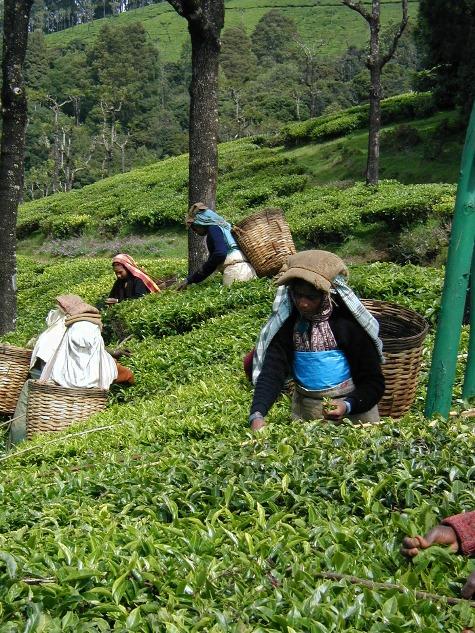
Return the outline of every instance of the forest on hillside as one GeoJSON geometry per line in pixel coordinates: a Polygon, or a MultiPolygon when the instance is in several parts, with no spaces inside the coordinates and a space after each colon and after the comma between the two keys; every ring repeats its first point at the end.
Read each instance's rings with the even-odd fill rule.
{"type": "MultiPolygon", "coordinates": [[[[186,39],[177,61],[165,61],[166,55],[150,37],[140,21],[119,22],[104,20],[96,37],[74,39],[52,46],[42,29],[38,28],[30,32],[26,71],[30,112],[27,139],[25,199],[34,199],[59,191],[68,191],[105,177],[188,151],[189,82],[191,77],[190,44],[186,39]]],[[[367,101],[369,78],[365,65],[366,49],[350,45],[337,57],[321,54],[322,42],[307,43],[302,37],[295,21],[277,8],[265,13],[251,31],[245,23],[223,29],[220,71],[220,141],[258,134],[274,134],[283,124],[334,112],[367,101]]],[[[395,58],[388,65],[383,79],[384,95],[389,96],[408,91],[413,87],[420,60],[414,34],[414,27],[410,27],[402,39],[395,58]]],[[[393,27],[390,23],[385,30],[383,40],[390,37],[393,27]]]]}
{"type": "MultiPolygon", "coordinates": [[[[36,0],[33,7],[25,72],[28,90],[29,114],[25,168],[24,201],[87,185],[102,178],[188,151],[189,86],[191,77],[191,46],[183,23],[183,44],[172,59],[164,39],[152,37],[140,18],[145,15],[136,3],[102,2],[87,19],[100,25],[94,32],[76,31],[84,21],[85,1],[51,2],[36,0]],[[45,16],[54,15],[57,23],[59,14],[71,16],[62,22],[68,39],[52,39],[50,34],[61,27],[49,26],[45,16]],[[115,11],[128,12],[129,19],[109,18],[95,20],[115,11]]],[[[348,30],[340,27],[342,17],[364,30],[363,20],[337,2],[329,10],[334,21],[321,26],[322,37],[309,38],[301,22],[291,17],[298,12],[278,7],[264,11],[255,24],[247,20],[245,10],[223,30],[220,63],[220,142],[248,136],[277,134],[283,125],[329,114],[368,102],[369,78],[366,46],[348,43],[348,30]],[[339,40],[339,53],[327,50],[331,39],[339,40]]],[[[464,0],[455,8],[443,0],[432,3],[421,0],[418,15],[411,4],[411,21],[383,75],[383,97],[388,97],[412,90],[433,90],[440,108],[459,107],[464,118],[473,93],[472,69],[469,62],[474,39],[473,0],[464,0]],[[442,46],[445,35],[458,46],[442,46]]],[[[386,47],[395,29],[396,10],[383,2],[383,15],[387,15],[382,34],[382,45],[386,47]]],[[[306,10],[310,20],[317,20],[310,5],[306,10]]]]}

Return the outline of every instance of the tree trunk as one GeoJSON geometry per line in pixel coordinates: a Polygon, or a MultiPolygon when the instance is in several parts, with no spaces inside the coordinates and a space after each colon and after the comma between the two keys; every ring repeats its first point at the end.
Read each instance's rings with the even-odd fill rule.
{"type": "MultiPolygon", "coordinates": [[[[216,192],[218,161],[217,143],[218,139],[218,77],[220,42],[219,37],[220,27],[217,38],[215,30],[203,29],[201,23],[190,21],[189,26],[192,48],[192,75],[190,91],[189,170],[189,205],[201,201],[214,210],[216,206],[216,192]]],[[[188,263],[189,275],[199,269],[207,257],[205,240],[189,230],[188,245],[188,263]]],[[[224,19],[224,7],[222,13],[224,19]]]]}
{"type": "Polygon", "coordinates": [[[379,144],[381,121],[381,100],[382,96],[381,77],[380,46],[380,7],[379,0],[373,0],[372,17],[370,24],[370,51],[367,64],[370,72],[370,82],[369,99],[370,103],[369,124],[368,153],[366,175],[366,183],[376,185],[379,177],[379,144]]]}
{"type": "Polygon", "coordinates": [[[370,72],[370,86],[369,97],[370,105],[368,151],[366,174],[366,184],[377,185],[379,177],[379,163],[382,89],[381,82],[381,75],[383,67],[393,58],[399,41],[408,23],[408,0],[401,0],[402,18],[393,36],[386,53],[382,55],[380,51],[380,0],[372,0],[371,13],[360,0],[342,0],[342,3],[358,13],[367,21],[370,31],[369,53],[366,65],[370,72]]]}
{"type": "Polygon", "coordinates": [[[369,113],[369,124],[368,153],[366,173],[366,184],[374,185],[378,184],[379,174],[380,140],[381,116],[381,100],[382,96],[381,77],[381,70],[378,63],[376,66],[370,69],[371,79],[371,83],[369,95],[370,104],[369,113]]]}
{"type": "Polygon", "coordinates": [[[2,117],[3,122],[0,153],[0,253],[0,296],[2,308],[0,312],[0,334],[14,329],[16,321],[16,230],[17,210],[23,191],[25,134],[27,118],[27,106],[23,74],[23,69],[27,45],[28,27],[32,0],[4,0],[3,48],[2,117]]]}
{"type": "MultiPolygon", "coordinates": [[[[215,209],[218,159],[217,153],[218,131],[218,80],[219,54],[221,45],[220,34],[224,24],[224,0],[167,0],[177,12],[187,20],[192,46],[192,76],[190,90],[189,159],[189,205],[200,201],[215,209]]],[[[188,245],[189,249],[188,264],[190,274],[196,271],[206,258],[206,247],[203,239],[189,231],[188,245]]]]}

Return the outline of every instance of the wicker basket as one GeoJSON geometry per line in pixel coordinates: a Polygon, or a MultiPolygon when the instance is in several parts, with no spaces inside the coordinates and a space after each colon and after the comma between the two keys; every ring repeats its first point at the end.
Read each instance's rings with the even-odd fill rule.
{"type": "Polygon", "coordinates": [[[27,379],[28,375],[31,356],[31,350],[7,345],[0,345],[0,414],[12,414],[15,410],[19,395],[23,385],[27,379]]]}
{"type": "Polygon", "coordinates": [[[246,218],[233,227],[233,232],[241,248],[259,277],[276,275],[289,256],[296,252],[290,230],[281,210],[274,208],[267,208],[246,218]]]}
{"type": "Polygon", "coordinates": [[[380,325],[379,335],[383,342],[383,349],[386,362],[382,367],[385,378],[386,386],[385,392],[378,406],[380,415],[400,418],[409,410],[414,400],[421,363],[422,351],[422,345],[429,328],[427,321],[416,312],[391,302],[364,299],[362,302],[378,321],[380,325]]]}
{"type": "Polygon", "coordinates": [[[34,381],[30,384],[27,409],[27,437],[30,438],[36,433],[50,431],[59,431],[67,427],[74,422],[83,420],[100,411],[105,409],[107,401],[107,391],[96,388],[66,388],[49,383],[42,383],[34,381]]]}

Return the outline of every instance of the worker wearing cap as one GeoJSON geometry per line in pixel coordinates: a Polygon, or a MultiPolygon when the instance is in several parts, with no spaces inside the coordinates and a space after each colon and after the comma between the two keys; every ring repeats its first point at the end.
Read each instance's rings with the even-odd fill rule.
{"type": "Polygon", "coordinates": [[[348,272],[344,262],[330,251],[310,250],[290,256],[278,279],[279,288],[273,307],[272,315],[261,331],[253,357],[252,378],[255,388],[249,419],[252,430],[257,430],[265,426],[265,416],[279,395],[287,378],[291,375],[295,384],[292,406],[292,418],[305,420],[322,418],[338,421],[345,417],[355,422],[376,423],[379,419],[377,404],[383,395],[385,386],[381,365],[383,361],[382,344],[378,336],[379,325],[346,284],[348,272]]]}

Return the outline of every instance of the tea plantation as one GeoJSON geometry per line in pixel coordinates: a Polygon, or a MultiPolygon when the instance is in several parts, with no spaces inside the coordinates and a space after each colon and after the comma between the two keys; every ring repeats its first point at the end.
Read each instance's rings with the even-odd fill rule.
{"type": "MultiPolygon", "coordinates": [[[[336,174],[351,172],[350,156],[355,149],[351,142],[361,143],[362,128],[367,125],[368,106],[358,107],[285,127],[277,137],[250,137],[219,145],[219,185],[217,195],[217,210],[233,223],[264,207],[281,207],[284,211],[298,246],[331,244],[333,249],[342,247],[350,236],[357,241],[362,252],[383,248],[396,251],[395,257],[404,260],[414,258],[414,263],[428,263],[440,249],[439,234],[444,242],[454,205],[455,185],[430,182],[424,184],[402,184],[394,180],[383,180],[378,188],[369,188],[353,180],[327,182],[332,173],[322,159],[309,158],[316,148],[339,139],[340,149],[332,145],[326,151],[341,162],[332,171],[336,174]],[[419,243],[427,242],[423,255],[417,249],[398,246],[400,237],[414,228],[419,231],[419,243]],[[320,181],[318,176],[319,169],[325,172],[320,181]]],[[[188,197],[188,157],[183,155],[105,179],[69,193],[61,193],[25,203],[20,209],[17,233],[20,240],[34,235],[39,240],[63,240],[77,236],[98,236],[104,239],[119,236],[153,233],[165,227],[181,228],[188,197]]],[[[430,173],[432,164],[437,173],[454,172],[458,163],[460,148],[453,135],[461,133],[454,114],[432,116],[434,105],[431,93],[411,93],[383,100],[383,109],[386,139],[392,139],[384,154],[400,177],[403,163],[409,183],[417,178],[417,164],[423,162],[430,173]],[[416,135],[420,154],[413,154],[405,161],[404,152],[415,149],[398,147],[407,135],[416,135]],[[432,147],[433,153],[444,158],[441,165],[421,155],[432,147]],[[421,133],[413,126],[398,123],[415,120],[427,130],[421,133]],[[446,156],[447,143],[451,151],[446,156]]]]}
{"type": "MultiPolygon", "coordinates": [[[[252,437],[245,424],[252,393],[240,366],[270,308],[274,291],[268,279],[224,289],[214,278],[181,294],[169,291],[107,310],[105,334],[112,340],[131,334],[132,357],[125,361],[135,372],[137,385],[125,390],[113,388],[109,410],[62,433],[40,436],[1,457],[2,510],[0,514],[0,632],[83,632],[130,631],[176,633],[196,631],[254,633],[266,631],[323,633],[332,631],[457,632],[475,624],[475,611],[467,602],[454,605],[415,597],[416,589],[456,598],[474,563],[436,546],[408,564],[397,551],[404,533],[419,533],[449,514],[475,508],[474,427],[461,415],[426,422],[421,416],[430,340],[427,346],[419,393],[412,412],[398,422],[387,419],[374,428],[291,422],[287,396],[269,414],[269,425],[263,433],[252,437]],[[405,592],[376,589],[318,578],[324,572],[346,573],[378,582],[394,582],[406,588],[405,592]]],[[[20,260],[18,330],[6,339],[20,346],[42,329],[45,315],[59,292],[76,292],[99,306],[113,282],[108,258],[40,264],[23,256],[20,260]]],[[[433,321],[443,280],[441,270],[381,263],[351,267],[351,282],[361,296],[390,299],[413,307],[433,321]]],[[[147,260],[146,267],[156,277],[184,271],[186,262],[175,260],[147,260]]]]}

